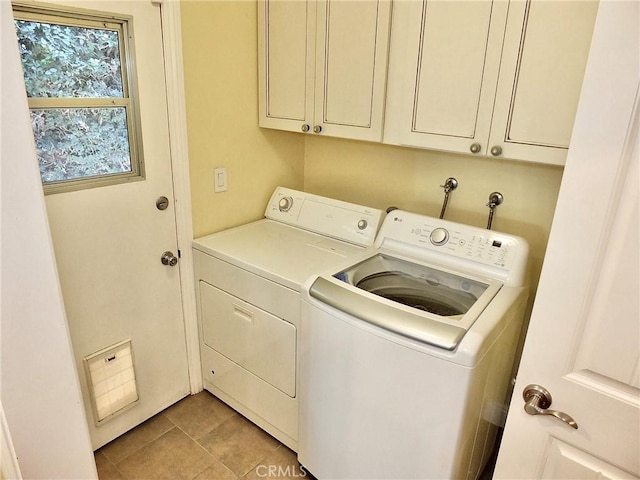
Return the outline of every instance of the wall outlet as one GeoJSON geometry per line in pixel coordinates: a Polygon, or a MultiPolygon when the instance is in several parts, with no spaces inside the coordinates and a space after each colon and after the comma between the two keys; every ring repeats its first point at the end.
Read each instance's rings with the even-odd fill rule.
{"type": "Polygon", "coordinates": [[[227,172],[225,167],[222,167],[214,169],[214,192],[218,193],[221,192],[227,191],[227,172]]]}

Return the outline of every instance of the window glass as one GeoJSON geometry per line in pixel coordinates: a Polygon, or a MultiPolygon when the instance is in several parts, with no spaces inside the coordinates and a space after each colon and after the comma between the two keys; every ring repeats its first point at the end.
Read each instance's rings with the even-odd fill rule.
{"type": "Polygon", "coordinates": [[[128,18],[119,18],[85,10],[54,11],[49,8],[18,4],[14,6],[15,23],[41,177],[46,193],[113,184],[143,178],[140,132],[134,81],[132,37],[128,18]]]}
{"type": "Polygon", "coordinates": [[[68,26],[31,21],[17,20],[16,26],[27,93],[28,97],[124,97],[119,48],[118,32],[109,30],[68,26]]]}
{"type": "Polygon", "coordinates": [[[31,109],[31,116],[42,181],[46,183],[80,178],[131,172],[131,165],[125,108],[84,108],[82,109],[31,109]]]}

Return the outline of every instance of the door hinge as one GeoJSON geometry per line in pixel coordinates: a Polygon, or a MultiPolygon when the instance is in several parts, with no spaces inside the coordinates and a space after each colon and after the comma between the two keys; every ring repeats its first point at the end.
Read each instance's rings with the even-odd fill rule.
{"type": "Polygon", "coordinates": [[[177,250],[178,258],[181,258],[181,251],[179,249],[177,250]]]}

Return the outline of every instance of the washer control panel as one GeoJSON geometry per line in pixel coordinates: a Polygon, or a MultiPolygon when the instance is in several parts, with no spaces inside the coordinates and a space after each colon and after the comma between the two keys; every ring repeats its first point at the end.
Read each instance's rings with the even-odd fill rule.
{"type": "Polygon", "coordinates": [[[429,237],[430,240],[433,245],[440,246],[446,244],[449,238],[449,232],[444,228],[439,227],[431,230],[429,237]]]}
{"type": "Polygon", "coordinates": [[[267,206],[265,217],[274,220],[321,234],[366,247],[373,245],[376,235],[382,222],[383,212],[376,209],[290,189],[282,187],[277,187],[267,206]]]}
{"type": "Polygon", "coordinates": [[[391,248],[401,250],[405,248],[426,257],[435,254],[441,263],[459,263],[462,259],[466,265],[472,264],[477,272],[489,274],[498,270],[508,272],[501,276],[521,276],[525,274],[528,255],[528,243],[522,238],[481,228],[396,210],[387,215],[376,241],[378,247],[386,245],[391,248]]]}

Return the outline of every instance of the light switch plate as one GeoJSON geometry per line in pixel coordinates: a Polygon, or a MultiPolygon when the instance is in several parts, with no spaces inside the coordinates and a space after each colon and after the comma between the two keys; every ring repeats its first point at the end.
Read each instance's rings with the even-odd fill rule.
{"type": "Polygon", "coordinates": [[[227,172],[225,167],[222,167],[214,169],[214,192],[218,193],[221,192],[227,191],[227,172]]]}

